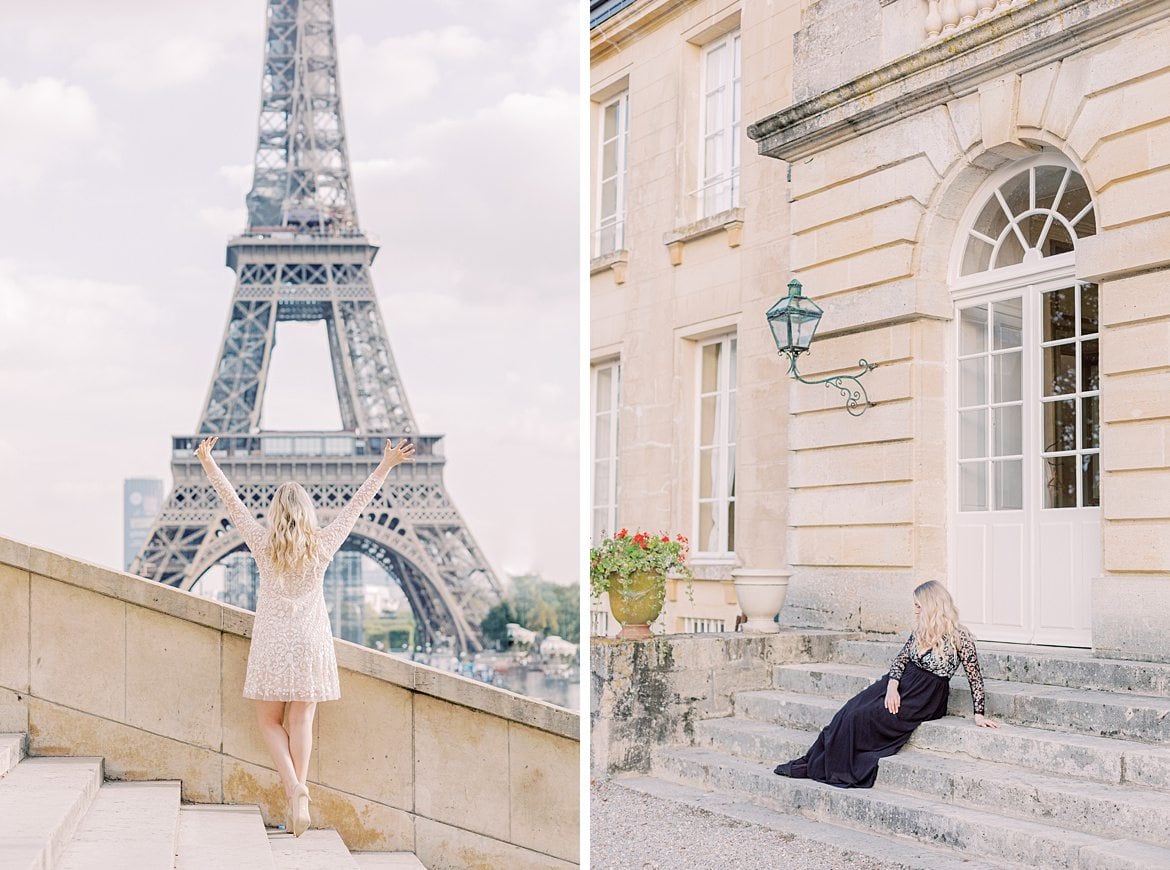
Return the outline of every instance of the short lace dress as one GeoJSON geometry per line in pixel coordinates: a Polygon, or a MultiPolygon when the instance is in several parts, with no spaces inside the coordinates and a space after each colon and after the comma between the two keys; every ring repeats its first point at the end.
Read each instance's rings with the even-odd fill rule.
{"type": "Polygon", "coordinates": [[[319,531],[319,558],[301,571],[278,573],[273,564],[266,539],[267,530],[244,505],[220,468],[215,463],[207,475],[256,561],[259,571],[259,585],[243,697],[262,700],[322,701],[339,699],[340,688],[331,628],[323,590],[324,574],[327,566],[353,528],[358,516],[384,484],[387,472],[374,471],[335,518],[319,531]]]}

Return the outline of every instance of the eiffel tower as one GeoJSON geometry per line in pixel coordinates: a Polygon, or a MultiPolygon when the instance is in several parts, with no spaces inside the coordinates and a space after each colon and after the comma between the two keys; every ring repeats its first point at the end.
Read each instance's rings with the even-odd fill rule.
{"type": "Polygon", "coordinates": [[[206,570],[245,545],[228,520],[193,451],[203,436],[217,433],[216,458],[244,501],[262,519],[276,487],[288,478],[300,481],[311,495],[324,525],[379,463],[386,438],[409,437],[416,446],[416,462],[399,466],[356,524],[343,549],[366,553],[399,583],[416,617],[420,642],[449,642],[457,652],[482,649],[480,622],[501,596],[502,588],[445,489],[442,472],[445,461],[439,435],[419,434],[390,349],[369,270],[378,250],[359,227],[347,151],[338,76],[332,0],[269,0],[258,139],[246,230],[229,241],[226,260],[237,278],[218,359],[195,435],[172,437],[174,486],[130,570],[141,576],[188,590],[206,570]],[[341,431],[273,431],[262,429],[260,412],[279,321],[325,321],[342,424],[341,431]]]}

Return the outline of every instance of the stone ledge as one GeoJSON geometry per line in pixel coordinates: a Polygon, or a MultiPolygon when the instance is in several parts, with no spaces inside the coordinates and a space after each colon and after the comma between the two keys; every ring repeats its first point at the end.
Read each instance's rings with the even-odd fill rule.
{"type": "MultiPolygon", "coordinates": [[[[250,611],[214,601],[195,594],[0,536],[0,563],[151,610],[244,638],[250,638],[254,614],[250,611]]],[[[581,718],[573,711],[464,677],[401,659],[336,638],[335,647],[339,666],[459,705],[480,710],[574,740],[579,740],[581,718]]]]}
{"type": "Polygon", "coordinates": [[[590,259],[590,276],[596,275],[608,270],[612,271],[615,284],[625,284],[629,258],[629,250],[621,249],[590,259]]]}
{"type": "Polygon", "coordinates": [[[663,242],[668,249],[672,265],[680,265],[682,261],[682,248],[687,243],[717,233],[721,230],[726,232],[729,247],[736,247],[740,245],[745,213],[745,208],[737,207],[708,216],[664,234],[663,242]]]}
{"type": "Polygon", "coordinates": [[[748,127],[748,137],[756,141],[759,154],[792,162],[820,152],[829,147],[978,90],[979,84],[1001,76],[1006,68],[1022,73],[1068,56],[1070,43],[1080,52],[1141,26],[1164,9],[1164,0],[1055,0],[1016,7],[871,71],[844,84],[764,118],[748,127]]]}

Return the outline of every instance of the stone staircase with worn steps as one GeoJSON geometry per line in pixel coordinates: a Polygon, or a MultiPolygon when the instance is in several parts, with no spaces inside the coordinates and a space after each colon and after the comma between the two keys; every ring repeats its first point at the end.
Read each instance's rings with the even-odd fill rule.
{"type": "Polygon", "coordinates": [[[627,787],[852,850],[910,868],[1075,868],[1079,870],[1149,870],[1170,867],[1170,664],[1093,658],[1088,650],[985,643],[978,644],[986,691],[986,715],[1002,725],[997,729],[974,726],[969,687],[962,669],[952,678],[949,710],[961,714],[922,724],[899,754],[881,760],[876,785],[870,789],[842,789],[805,779],[788,779],[771,772],[777,762],[802,756],[844,701],[885,674],[902,641],[835,640],[829,662],[776,665],[771,689],[735,693],[734,716],[696,721],[692,745],[658,747],[650,775],[615,779],[627,787]]]}
{"type": "Polygon", "coordinates": [[[298,839],[283,831],[266,829],[257,806],[192,804],[181,802],[179,781],[106,782],[103,778],[103,760],[99,757],[27,757],[27,734],[0,734],[0,869],[9,870],[243,870],[356,870],[424,868],[413,852],[350,852],[334,829],[311,829],[298,839]]]}

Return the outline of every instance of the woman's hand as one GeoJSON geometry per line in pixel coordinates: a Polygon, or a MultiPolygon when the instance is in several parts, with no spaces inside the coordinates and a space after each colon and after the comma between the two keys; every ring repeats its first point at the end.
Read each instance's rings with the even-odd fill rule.
{"type": "Polygon", "coordinates": [[[217,441],[219,436],[209,436],[202,441],[195,451],[195,455],[199,458],[201,462],[206,463],[212,459],[211,455],[211,451],[217,441]]]}
{"type": "Polygon", "coordinates": [[[885,699],[885,708],[895,715],[900,707],[900,696],[896,687],[894,684],[888,684],[885,699]]]}
{"type": "Polygon", "coordinates": [[[392,446],[391,439],[387,438],[384,451],[383,463],[389,468],[392,468],[399,464],[414,461],[414,445],[404,438],[395,446],[392,446]]]}
{"type": "Polygon", "coordinates": [[[985,718],[983,714],[978,714],[974,714],[974,719],[977,726],[996,728],[1000,727],[999,723],[985,718]]]}

